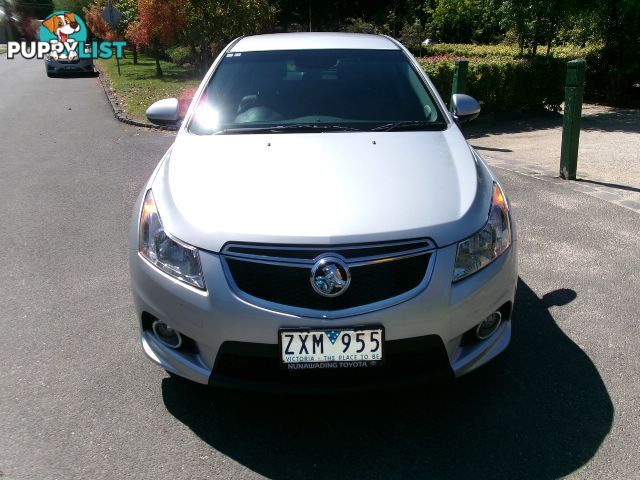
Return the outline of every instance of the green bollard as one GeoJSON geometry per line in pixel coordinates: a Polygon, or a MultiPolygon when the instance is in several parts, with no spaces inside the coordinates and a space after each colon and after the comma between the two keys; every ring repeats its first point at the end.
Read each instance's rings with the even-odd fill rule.
{"type": "Polygon", "coordinates": [[[560,177],[567,180],[576,180],[582,104],[584,90],[585,70],[585,61],[580,59],[567,62],[567,70],[565,90],[565,105],[564,109],[561,154],[560,167],[560,177]]]}
{"type": "MultiPolygon", "coordinates": [[[[468,68],[468,60],[456,60],[455,65],[452,87],[452,91],[451,95],[458,94],[466,93],[467,86],[468,68]]],[[[450,108],[452,108],[452,102],[450,102],[450,108]]]]}

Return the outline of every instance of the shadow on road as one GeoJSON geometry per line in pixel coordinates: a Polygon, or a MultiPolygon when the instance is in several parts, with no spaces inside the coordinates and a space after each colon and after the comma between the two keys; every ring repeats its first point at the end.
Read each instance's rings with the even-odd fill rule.
{"type": "Polygon", "coordinates": [[[622,185],[613,183],[593,180],[587,179],[579,178],[575,181],[596,185],[605,186],[611,188],[627,191],[640,193],[640,188],[638,188],[626,185],[622,185]]]}
{"type": "MultiPolygon", "coordinates": [[[[544,112],[542,113],[515,113],[489,114],[480,118],[476,121],[462,126],[463,133],[467,139],[474,139],[483,137],[488,135],[513,134],[562,128],[563,118],[562,113],[544,112]]],[[[640,133],[640,110],[605,107],[593,107],[584,111],[581,121],[581,131],[619,132],[640,133]]]]}
{"type": "Polygon", "coordinates": [[[570,303],[577,296],[573,290],[563,289],[548,293],[540,298],[520,280],[514,317],[514,336],[510,349],[492,364],[456,381],[428,386],[419,389],[393,392],[310,396],[279,396],[249,393],[212,391],[204,387],[169,378],[163,379],[162,392],[167,410],[212,447],[255,472],[274,479],[297,478],[448,478],[557,478],[578,469],[592,457],[611,428],[613,407],[605,386],[589,357],[559,329],[548,309],[570,303]]]}

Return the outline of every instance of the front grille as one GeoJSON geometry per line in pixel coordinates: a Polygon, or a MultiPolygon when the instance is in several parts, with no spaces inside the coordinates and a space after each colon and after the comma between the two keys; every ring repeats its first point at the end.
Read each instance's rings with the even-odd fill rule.
{"type": "Polygon", "coordinates": [[[397,381],[420,378],[451,377],[451,369],[443,342],[437,334],[407,339],[386,341],[384,347],[385,362],[381,367],[362,369],[318,369],[299,371],[287,371],[280,368],[278,345],[226,341],[221,345],[210,380],[211,385],[224,379],[262,384],[281,384],[323,386],[357,385],[372,382],[377,383],[384,380],[397,381]]]}
{"type": "Polygon", "coordinates": [[[433,244],[428,241],[414,241],[405,243],[346,246],[290,248],[273,246],[231,245],[224,249],[223,256],[232,285],[243,294],[271,303],[299,309],[332,312],[370,305],[400,297],[418,288],[425,279],[433,252],[433,244]],[[321,296],[313,288],[310,281],[311,269],[316,260],[326,255],[342,257],[350,268],[351,281],[348,289],[342,295],[330,298],[321,296]]]}

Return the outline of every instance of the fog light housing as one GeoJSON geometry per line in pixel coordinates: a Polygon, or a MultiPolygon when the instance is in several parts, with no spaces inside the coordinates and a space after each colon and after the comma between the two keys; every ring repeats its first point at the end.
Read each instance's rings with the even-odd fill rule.
{"type": "Polygon", "coordinates": [[[179,332],[170,327],[169,325],[159,320],[155,320],[152,325],[152,330],[155,335],[162,343],[168,347],[174,349],[179,349],[182,345],[182,337],[179,332]]]}
{"type": "Polygon", "coordinates": [[[477,339],[484,340],[488,338],[496,332],[500,325],[502,320],[502,316],[500,312],[496,311],[488,316],[488,317],[477,326],[475,334],[477,339]]]}

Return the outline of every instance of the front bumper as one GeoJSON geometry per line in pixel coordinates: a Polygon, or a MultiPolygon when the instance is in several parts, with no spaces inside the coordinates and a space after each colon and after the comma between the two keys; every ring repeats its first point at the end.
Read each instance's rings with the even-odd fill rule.
{"type": "MultiPolygon", "coordinates": [[[[406,358],[406,352],[418,351],[426,371],[403,369],[401,360],[394,361],[399,371],[387,372],[385,380],[398,381],[416,381],[436,373],[460,376],[486,363],[508,346],[511,334],[511,313],[517,281],[516,242],[508,251],[484,269],[458,283],[451,283],[456,244],[438,249],[431,278],[425,289],[414,297],[394,306],[360,315],[334,319],[309,318],[269,310],[247,302],[236,295],[228,283],[220,256],[209,252],[199,252],[208,291],[202,292],[184,285],[154,268],[134,250],[129,251],[133,295],[141,328],[141,342],[146,355],[165,369],[199,383],[223,386],[245,386],[259,388],[297,382],[267,368],[263,373],[243,376],[233,369],[225,368],[224,354],[246,351],[246,358],[258,359],[253,364],[276,367],[278,329],[286,327],[341,327],[371,325],[383,325],[385,329],[385,347],[387,352],[399,351],[397,358],[406,358]],[[193,348],[184,351],[167,348],[156,339],[149,328],[149,318],[161,319],[193,340],[193,348]],[[467,342],[465,334],[490,314],[500,309],[506,320],[489,339],[479,342],[467,342]]],[[[363,383],[380,384],[383,379],[378,375],[363,383]]],[[[350,380],[359,375],[355,370],[346,374],[350,380]]],[[[324,380],[314,379],[315,384],[325,385],[324,380]]],[[[338,383],[332,378],[325,381],[331,384],[338,383]]],[[[302,382],[308,390],[310,382],[302,382]]]]}
{"type": "Polygon", "coordinates": [[[80,59],[76,61],[61,61],[50,59],[45,59],[45,69],[48,75],[57,74],[57,75],[64,74],[90,73],[94,72],[94,65],[92,59],[80,59]]]}

